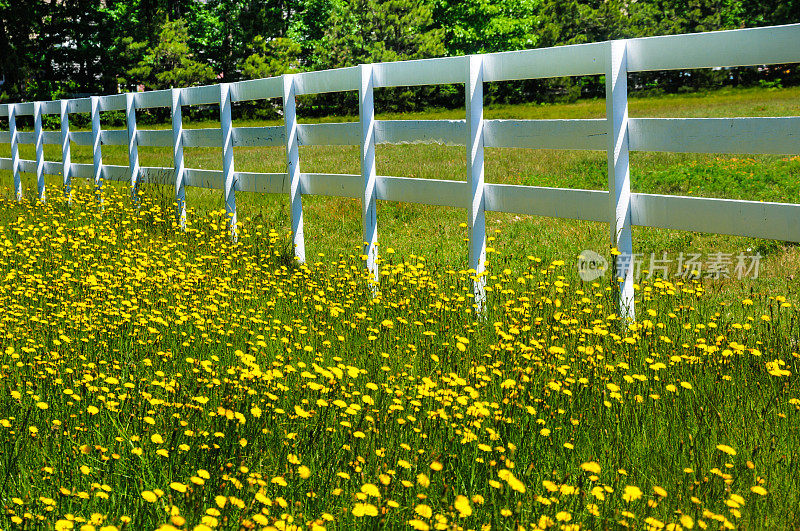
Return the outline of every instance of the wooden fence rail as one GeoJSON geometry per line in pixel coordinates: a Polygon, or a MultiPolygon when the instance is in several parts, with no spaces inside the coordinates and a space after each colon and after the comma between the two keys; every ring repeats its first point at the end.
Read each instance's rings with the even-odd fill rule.
{"type": "MultiPolygon", "coordinates": [[[[627,76],[629,72],[800,63],[800,23],[783,26],[625,40],[478,55],[374,64],[215,85],[54,101],[0,104],[0,116],[8,118],[9,131],[0,131],[0,143],[11,144],[11,158],[0,158],[0,168],[13,172],[16,198],[22,199],[21,171],[36,174],[39,199],[45,201],[44,175],[62,175],[65,194],[69,195],[73,178],[92,179],[100,199],[103,179],[129,182],[134,202],[139,186],[169,171],[174,177],[178,219],[183,227],[186,219],[185,186],[222,189],[232,237],[236,238],[236,192],[289,193],[295,258],[305,261],[302,201],[303,194],[361,198],[365,262],[372,282],[379,282],[376,201],[402,201],[467,209],[469,238],[468,267],[475,272],[475,304],[479,310],[486,300],[483,271],[486,251],[485,211],[491,211],[605,222],[609,223],[611,244],[624,254],[632,254],[631,226],[638,225],[800,242],[800,204],[776,203],[631,193],[629,151],[794,154],[800,153],[800,117],[676,119],[628,118],[627,76]],[[485,82],[605,74],[606,119],[548,120],[483,120],[483,86],[485,82]],[[550,188],[485,183],[484,147],[601,150],[608,152],[608,191],[550,188]],[[465,120],[376,120],[374,116],[374,88],[464,83],[466,110],[465,120]],[[378,175],[375,160],[375,144],[432,143],[466,146],[467,161],[465,181],[420,179],[378,175]],[[298,95],[357,90],[360,122],[349,123],[298,124],[295,100],[298,95]],[[360,145],[361,175],[301,173],[298,147],[305,145],[360,145]],[[282,98],[285,124],[277,127],[233,127],[231,103],[268,98],[282,98]],[[234,146],[284,146],[286,153],[287,173],[236,172],[234,165],[234,146]],[[220,106],[220,129],[183,129],[181,106],[214,104],[220,106]],[[183,151],[187,147],[222,147],[223,171],[184,168],[183,151]],[[139,130],[136,123],[136,109],[170,107],[172,114],[172,130],[139,130]],[[138,146],[172,146],[174,168],[140,167],[138,146]],[[103,165],[102,145],[128,145],[129,166],[103,165]],[[100,112],[124,110],[127,120],[126,130],[101,130],[100,112]],[[92,146],[93,164],[72,164],[69,143],[92,146]],[[90,113],[91,132],[70,132],[69,114],[90,113]],[[42,131],[43,114],[60,114],[61,131],[42,131]],[[44,144],[62,145],[62,161],[44,161],[44,144]],[[18,144],[35,144],[36,161],[19,159],[18,144]],[[18,132],[16,117],[34,116],[34,132],[18,132]]],[[[620,316],[634,319],[632,260],[617,260],[614,270],[619,289],[620,316]]]]}

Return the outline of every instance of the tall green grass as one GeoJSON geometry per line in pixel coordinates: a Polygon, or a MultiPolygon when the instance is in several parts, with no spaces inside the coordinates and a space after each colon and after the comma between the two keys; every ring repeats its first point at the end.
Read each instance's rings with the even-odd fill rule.
{"type": "MultiPolygon", "coordinates": [[[[639,322],[621,323],[607,282],[581,283],[571,280],[573,264],[531,257],[508,259],[509,231],[498,234],[488,269],[486,314],[475,315],[470,275],[442,264],[440,258],[383,253],[380,287],[369,288],[360,258],[313,256],[305,266],[293,263],[285,234],[268,218],[243,220],[238,243],[230,243],[223,212],[193,212],[186,232],[147,194],[140,209],[130,206],[126,191],[106,188],[104,208],[99,210],[90,187],[77,187],[71,206],[55,193],[46,205],[0,197],[0,496],[3,500],[0,526],[18,529],[340,529],[593,529],[794,528],[800,523],[797,466],[800,455],[797,308],[779,291],[717,303],[697,281],[651,279],[638,286],[639,322]]],[[[460,240],[466,232],[456,226],[449,236],[460,240]]]]}
{"type": "MultiPolygon", "coordinates": [[[[639,192],[797,203],[800,198],[800,158],[793,156],[762,156],[649,153],[631,153],[632,191],[639,192]]],[[[783,293],[796,293],[794,278],[800,271],[798,255],[794,244],[744,238],[636,227],[634,231],[634,251],[648,259],[666,252],[675,262],[681,253],[760,253],[763,257],[759,279],[709,281],[709,290],[721,297],[741,298],[750,292],[776,289],[783,293]]],[[[421,205],[378,202],[378,225],[380,246],[393,248],[401,256],[422,255],[444,268],[463,268],[467,253],[458,225],[466,219],[465,210],[421,205]]],[[[501,245],[505,263],[522,265],[529,254],[574,263],[581,250],[592,249],[610,258],[606,224],[491,213],[487,215],[489,232],[502,231],[501,245]]],[[[589,189],[607,189],[607,164],[604,152],[508,149],[486,149],[486,182],[589,189]]],[[[800,88],[780,89],[731,89],[703,93],[629,99],[631,117],[672,117],[771,116],[800,115],[800,88]]],[[[308,254],[332,256],[357,254],[361,239],[360,208],[356,200],[343,198],[303,197],[308,254]]],[[[463,148],[434,145],[380,145],[376,150],[378,174],[420,178],[466,180],[466,156],[463,148]]],[[[556,118],[604,118],[605,101],[589,100],[571,104],[487,106],[485,118],[549,119],[556,118]]],[[[304,172],[360,173],[358,147],[310,147],[301,147],[300,166],[304,172]]],[[[288,198],[284,196],[240,193],[237,197],[239,217],[269,220],[270,225],[286,232],[290,228],[288,198]]],[[[234,148],[237,171],[285,172],[285,155],[282,148],[234,148]]],[[[221,170],[221,149],[186,148],[186,167],[221,170]]],[[[199,213],[222,207],[221,191],[187,190],[188,206],[199,213]]],[[[378,108],[378,119],[462,119],[464,110],[432,110],[426,113],[382,114],[378,108]]],[[[172,167],[170,148],[140,148],[141,165],[172,167]]],[[[105,163],[127,165],[127,152],[125,146],[103,146],[105,163]]],[[[73,162],[92,163],[92,154],[87,146],[73,146],[73,162]]],[[[47,160],[60,160],[59,146],[45,146],[47,160]]],[[[240,126],[277,125],[281,122],[239,121],[240,126]]],[[[218,127],[218,122],[185,123],[185,127],[218,127]]],[[[310,121],[357,120],[356,116],[318,118],[310,121]]],[[[35,192],[35,184],[28,174],[24,177],[28,195],[35,192]]],[[[34,158],[32,146],[20,146],[21,157],[34,158]]],[[[58,193],[58,178],[48,178],[50,193],[58,193]]],[[[151,191],[168,202],[169,187],[151,191]]],[[[10,187],[10,173],[0,171],[0,182],[10,187]]],[[[8,145],[0,146],[0,156],[8,156],[8,145]]]]}

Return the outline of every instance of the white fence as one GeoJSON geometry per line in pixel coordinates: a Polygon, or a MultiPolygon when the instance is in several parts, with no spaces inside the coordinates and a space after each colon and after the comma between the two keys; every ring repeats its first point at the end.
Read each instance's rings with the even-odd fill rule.
{"type": "MultiPolygon", "coordinates": [[[[222,189],[233,237],[236,231],[236,192],[289,193],[295,254],[301,262],[305,256],[302,205],[302,194],[361,198],[365,263],[378,282],[376,200],[401,201],[464,208],[468,210],[469,268],[476,270],[476,304],[482,306],[486,241],[484,211],[491,211],[605,222],[610,224],[611,243],[623,253],[632,253],[631,226],[636,225],[793,241],[800,241],[800,205],[630,193],[629,151],[795,154],[800,152],[800,117],[675,119],[629,118],[627,106],[627,72],[758,65],[800,62],[800,25],[645,38],[500,53],[375,64],[216,85],[65,100],[0,105],[0,116],[8,116],[9,132],[0,132],[0,143],[11,143],[11,158],[0,158],[0,169],[12,170],[17,197],[22,198],[20,171],[36,173],[39,198],[45,200],[44,174],[62,175],[67,194],[73,178],[91,178],[99,191],[104,179],[130,182],[134,199],[138,185],[166,171],[173,172],[180,218],[185,221],[185,186],[222,189]],[[483,120],[483,86],[484,82],[605,74],[607,119],[545,120],[483,120]],[[484,182],[484,147],[603,150],[608,152],[609,190],[603,191],[494,184],[484,182]],[[466,181],[436,180],[376,175],[375,143],[438,143],[467,146],[466,181]],[[373,89],[381,87],[430,85],[465,83],[466,120],[374,120],[373,89]],[[360,122],[298,125],[294,104],[297,95],[358,90],[360,122]],[[299,159],[299,145],[361,145],[361,175],[302,173],[299,159]],[[283,98],[284,127],[232,127],[231,103],[268,98],[283,98]],[[287,173],[236,172],[233,146],[286,146],[287,173]],[[221,129],[182,129],[181,105],[219,104],[221,129]],[[184,168],[183,147],[222,147],[223,171],[184,168]],[[173,117],[172,130],[137,130],[135,109],[169,107],[173,117]],[[175,168],[140,167],[138,157],[138,146],[172,146],[175,168]],[[128,145],[129,166],[103,165],[102,145],[128,145]],[[100,111],[125,110],[128,130],[100,130],[100,111]],[[94,164],[72,164],[69,143],[93,146],[94,164]],[[69,132],[70,113],[91,113],[92,132],[69,132]],[[42,114],[60,114],[61,132],[42,131],[42,114]],[[44,161],[43,144],[62,145],[62,162],[44,161]],[[34,132],[17,132],[15,117],[33,114],[34,132]],[[19,143],[36,145],[36,160],[19,160],[19,143]]],[[[621,315],[633,318],[633,269],[630,262],[617,262],[621,315]]]]}

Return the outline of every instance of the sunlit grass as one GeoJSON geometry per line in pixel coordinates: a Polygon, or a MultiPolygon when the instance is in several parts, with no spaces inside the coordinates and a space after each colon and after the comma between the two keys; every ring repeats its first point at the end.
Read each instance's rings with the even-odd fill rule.
{"type": "MultiPolygon", "coordinates": [[[[632,191],[636,192],[789,202],[800,201],[800,159],[795,156],[760,156],[650,153],[633,152],[631,158],[632,191]]],[[[708,287],[712,294],[737,300],[755,290],[762,293],[774,290],[790,295],[797,290],[794,280],[800,273],[796,247],[778,242],[638,227],[634,229],[634,251],[648,258],[667,251],[674,260],[679,253],[723,253],[758,252],[763,256],[759,278],[733,282],[718,282],[708,287]]],[[[460,269],[466,264],[466,247],[460,237],[454,237],[455,228],[466,219],[466,210],[411,204],[378,202],[378,228],[381,245],[394,248],[399,256],[422,255],[441,267],[460,269]]],[[[489,230],[501,229],[506,236],[499,244],[505,263],[522,267],[528,254],[573,263],[580,251],[591,248],[610,259],[607,224],[491,213],[487,215],[489,230]]],[[[607,154],[600,152],[509,149],[486,149],[486,174],[487,182],[587,189],[607,189],[607,154]]],[[[630,116],[670,117],[771,116],[800,115],[800,87],[781,89],[730,89],[701,93],[630,99],[630,116]]],[[[303,197],[308,254],[351,254],[360,241],[360,204],[352,198],[303,197]]],[[[466,180],[465,148],[434,145],[380,145],[377,149],[378,175],[466,180]]],[[[605,114],[604,100],[585,100],[570,104],[486,106],[485,118],[602,118],[605,114]]],[[[303,172],[360,173],[358,147],[301,147],[300,167],[303,172]]],[[[239,193],[236,198],[240,217],[266,219],[276,230],[285,231],[291,227],[287,196],[239,193]]],[[[235,168],[242,171],[285,172],[284,148],[240,148],[235,148],[235,168]]],[[[217,148],[186,148],[186,167],[221,170],[221,150],[217,148]]],[[[223,203],[220,190],[187,189],[188,205],[199,213],[221,208],[223,203]]],[[[462,119],[464,110],[431,110],[424,113],[389,114],[378,111],[378,119],[462,119]]],[[[144,148],[140,148],[141,165],[172,167],[171,148],[144,148]]],[[[125,146],[102,146],[105,164],[128,165],[127,151],[125,146]]],[[[92,163],[90,147],[73,145],[73,162],[92,163]]],[[[237,126],[280,125],[280,121],[236,120],[237,126]]],[[[46,159],[60,161],[60,146],[45,146],[46,159]]],[[[301,122],[355,120],[355,116],[322,118],[301,118],[301,122]]],[[[35,182],[30,174],[22,174],[27,195],[35,193],[35,182]]],[[[187,122],[184,127],[219,127],[218,121],[187,122]]],[[[60,193],[59,177],[48,178],[49,194],[60,193]]],[[[20,146],[21,157],[34,158],[32,146],[20,146]]],[[[10,172],[1,171],[0,182],[11,188],[10,172]]],[[[8,145],[0,145],[0,156],[8,156],[8,145]]],[[[167,128],[166,124],[141,128],[167,128]]],[[[575,277],[573,268],[566,274],[575,277]]]]}
{"type": "MultiPolygon", "coordinates": [[[[33,176],[24,173],[25,201],[13,202],[10,173],[0,171],[0,376],[0,492],[3,498],[2,528],[116,529],[386,528],[393,529],[644,528],[649,529],[796,528],[800,523],[797,465],[800,454],[797,287],[800,257],[796,246],[777,242],[634,227],[636,253],[762,253],[759,278],[645,278],[636,285],[637,324],[620,323],[608,278],[581,283],[574,267],[580,250],[593,249],[610,258],[607,224],[510,215],[487,214],[489,242],[487,314],[476,316],[466,261],[465,210],[382,202],[377,206],[382,280],[376,291],[368,287],[360,258],[361,204],[355,199],[303,197],[308,265],[295,264],[290,243],[288,197],[237,193],[241,230],[237,245],[229,241],[220,191],[187,189],[189,228],[182,234],[173,222],[172,185],[144,185],[140,210],[132,206],[124,183],[106,183],[102,211],[85,182],[77,181],[71,207],[62,196],[59,177],[48,177],[48,204],[37,204],[33,176]]],[[[633,191],[798,203],[799,157],[632,154],[633,191]]],[[[605,153],[488,149],[486,171],[489,182],[604,189],[607,182],[605,153]]],[[[632,116],[798,115],[800,89],[746,90],[631,100],[632,116]]],[[[463,147],[378,146],[378,174],[465,180],[463,147]]],[[[603,100],[566,105],[488,107],[486,118],[597,118],[605,114],[603,100]]],[[[357,147],[303,147],[300,171],[359,173],[357,147]]],[[[236,148],[237,170],[284,172],[285,155],[282,148],[236,148]]],[[[221,169],[220,149],[186,149],[187,167],[221,169]]],[[[171,167],[170,148],[140,148],[141,165],[171,167]]],[[[437,110],[417,115],[378,115],[383,118],[460,119],[462,111],[437,110]]],[[[104,163],[127,165],[125,147],[103,146],[104,163]]],[[[73,162],[92,163],[90,149],[73,145],[73,162]]],[[[61,160],[58,146],[46,146],[48,160],[61,160]]],[[[20,146],[22,158],[33,158],[32,146],[20,146]]]]}
{"type": "MultiPolygon", "coordinates": [[[[620,323],[608,282],[581,284],[570,282],[572,265],[535,256],[509,263],[501,253],[490,253],[486,315],[474,314],[470,274],[415,255],[400,257],[383,244],[382,281],[377,291],[369,288],[358,256],[315,255],[306,266],[294,264],[287,236],[266,218],[242,219],[238,244],[230,243],[223,212],[191,212],[185,234],[146,190],[141,210],[131,207],[126,190],[107,186],[103,211],[95,204],[93,191],[80,187],[70,208],[55,192],[46,205],[0,199],[0,333],[3,337],[0,389],[0,487],[4,501],[3,527],[112,529],[371,528],[423,529],[612,528],[792,528],[798,524],[800,438],[796,307],[779,292],[717,304],[699,282],[652,279],[637,287],[638,322],[620,323]]],[[[492,244],[499,250],[510,236],[501,230],[492,244]]],[[[445,227],[452,239],[464,238],[464,228],[445,227]]]]}

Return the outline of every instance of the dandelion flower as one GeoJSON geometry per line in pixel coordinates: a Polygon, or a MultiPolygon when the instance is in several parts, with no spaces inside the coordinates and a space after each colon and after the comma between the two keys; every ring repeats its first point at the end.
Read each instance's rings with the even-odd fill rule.
{"type": "Polygon", "coordinates": [[[361,492],[369,496],[380,498],[380,492],[377,486],[373,484],[368,483],[361,486],[361,492]]]}
{"type": "Polygon", "coordinates": [[[583,470],[587,472],[594,474],[598,474],[601,472],[601,468],[599,464],[594,461],[589,461],[591,462],[586,462],[580,465],[583,470]]]}
{"type": "Polygon", "coordinates": [[[732,456],[736,456],[736,451],[731,447],[727,445],[721,444],[720,444],[715,447],[722,452],[732,456]]]}
{"type": "Polygon", "coordinates": [[[425,504],[420,504],[415,507],[415,513],[424,518],[430,518],[432,514],[432,510],[431,507],[425,504]]]}
{"type": "Polygon", "coordinates": [[[367,503],[358,503],[353,506],[352,512],[353,516],[357,517],[372,516],[378,516],[378,511],[377,507],[371,504],[367,503]]]}
{"type": "Polygon", "coordinates": [[[472,508],[467,497],[460,495],[456,497],[454,504],[455,509],[459,512],[459,517],[464,518],[468,517],[473,513],[472,508]]]}
{"type": "Polygon", "coordinates": [[[637,500],[641,498],[643,493],[637,486],[629,486],[624,487],[623,499],[627,502],[632,502],[637,500]]]}
{"type": "Polygon", "coordinates": [[[560,522],[568,522],[572,520],[572,514],[566,511],[561,511],[556,514],[556,520],[560,522]]]}

